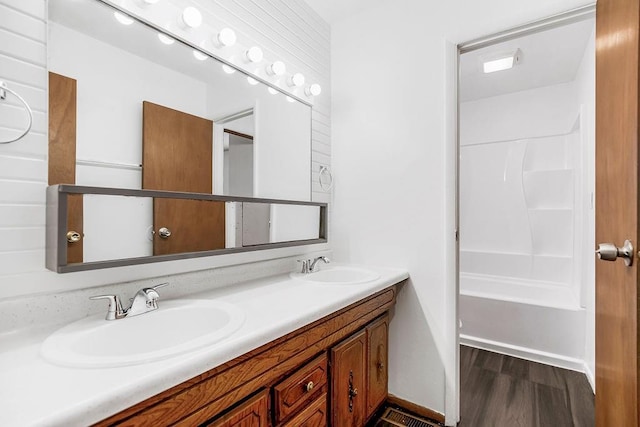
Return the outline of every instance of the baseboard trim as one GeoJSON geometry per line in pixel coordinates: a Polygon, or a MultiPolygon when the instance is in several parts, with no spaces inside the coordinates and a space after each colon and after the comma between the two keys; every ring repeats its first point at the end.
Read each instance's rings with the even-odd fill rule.
{"type": "Polygon", "coordinates": [[[419,416],[433,420],[438,422],[444,425],[445,419],[445,415],[438,412],[424,407],[398,397],[388,393],[387,400],[387,404],[401,407],[419,416]]]}
{"type": "Polygon", "coordinates": [[[595,377],[593,373],[586,362],[585,361],[583,368],[584,374],[585,374],[594,394],[595,394],[595,377]]]}
{"type": "Polygon", "coordinates": [[[461,334],[460,337],[460,344],[511,356],[558,367],[584,373],[589,377],[585,370],[586,366],[584,360],[569,357],[561,355],[509,344],[461,334]]]}

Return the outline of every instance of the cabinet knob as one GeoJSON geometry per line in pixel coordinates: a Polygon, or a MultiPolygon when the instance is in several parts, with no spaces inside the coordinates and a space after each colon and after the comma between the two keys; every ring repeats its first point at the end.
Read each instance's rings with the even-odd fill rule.
{"type": "Polygon", "coordinates": [[[377,365],[377,369],[379,370],[383,370],[385,366],[383,362],[378,362],[377,365]]]}
{"type": "Polygon", "coordinates": [[[313,390],[314,386],[314,385],[313,381],[309,381],[306,385],[305,388],[306,392],[311,392],[313,390]]]}

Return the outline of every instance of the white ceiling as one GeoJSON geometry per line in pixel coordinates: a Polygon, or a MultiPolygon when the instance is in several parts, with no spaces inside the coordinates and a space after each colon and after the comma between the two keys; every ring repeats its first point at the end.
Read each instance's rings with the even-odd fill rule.
{"type": "Polygon", "coordinates": [[[307,4],[319,14],[325,21],[331,25],[341,20],[356,14],[363,10],[371,7],[380,2],[382,0],[304,0],[307,4]]]}
{"type": "Polygon", "coordinates": [[[594,20],[590,19],[507,41],[461,55],[460,66],[460,101],[468,101],[573,81],[584,55],[587,44],[595,26],[594,20]],[[482,72],[483,61],[503,52],[507,53],[520,49],[522,53],[521,63],[511,69],[488,74],[482,72]]]}

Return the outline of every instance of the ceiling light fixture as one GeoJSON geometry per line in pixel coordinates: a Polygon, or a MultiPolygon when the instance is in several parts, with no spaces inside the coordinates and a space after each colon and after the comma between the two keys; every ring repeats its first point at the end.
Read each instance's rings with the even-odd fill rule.
{"type": "Polygon", "coordinates": [[[299,87],[305,84],[305,78],[303,74],[299,73],[295,73],[288,79],[287,84],[290,86],[295,87],[299,87]]]}
{"type": "Polygon", "coordinates": [[[232,29],[228,28],[223,28],[216,36],[214,41],[218,40],[217,41],[220,47],[229,47],[235,44],[237,39],[236,34],[232,29]]]}
{"type": "Polygon", "coordinates": [[[133,24],[134,20],[130,17],[120,12],[116,11],[115,13],[114,11],[114,16],[117,21],[123,25],[129,25],[133,24]]]}
{"type": "Polygon", "coordinates": [[[247,76],[247,80],[250,85],[256,85],[260,82],[259,81],[249,76],[247,76]]]}
{"type": "Polygon", "coordinates": [[[519,48],[516,51],[506,55],[495,56],[491,59],[483,62],[483,72],[486,74],[509,69],[520,63],[521,59],[521,52],[519,48]]]}
{"type": "Polygon", "coordinates": [[[306,88],[305,89],[305,94],[308,96],[317,96],[321,94],[322,89],[320,85],[316,83],[315,83],[313,84],[312,84],[306,88]]]}
{"type": "Polygon", "coordinates": [[[202,15],[199,10],[194,7],[189,6],[185,8],[182,13],[181,18],[182,18],[182,22],[187,28],[192,29],[198,28],[202,23],[202,15]]]}
{"type": "Polygon", "coordinates": [[[277,90],[271,87],[268,87],[267,89],[270,94],[275,95],[279,93],[277,90]]]}
{"type": "Polygon", "coordinates": [[[266,70],[267,74],[272,75],[278,76],[283,75],[286,71],[286,65],[281,61],[274,61],[274,62],[266,67],[266,70]]]}

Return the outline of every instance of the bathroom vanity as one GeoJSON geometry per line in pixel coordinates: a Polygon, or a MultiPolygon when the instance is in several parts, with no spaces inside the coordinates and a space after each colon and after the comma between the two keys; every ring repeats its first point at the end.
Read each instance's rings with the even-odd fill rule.
{"type": "Polygon", "coordinates": [[[101,426],[120,425],[202,425],[225,426],[246,425],[259,426],[274,425],[281,426],[363,425],[387,397],[388,311],[395,303],[396,286],[392,285],[384,290],[290,333],[115,415],[97,424],[101,426]]]}
{"type": "MultiPolygon", "coordinates": [[[[107,302],[88,300],[89,293],[71,297],[78,303],[91,304],[93,316],[69,318],[63,322],[52,315],[40,316],[18,334],[0,335],[0,399],[3,403],[0,425],[50,426],[167,425],[268,425],[272,426],[363,425],[387,397],[388,342],[389,328],[397,295],[408,275],[406,270],[344,266],[332,264],[303,277],[298,273],[285,273],[236,283],[175,298],[163,298],[176,284],[159,290],[158,310],[131,318],[106,321],[107,302]],[[173,308],[196,302],[201,305],[233,306],[245,318],[231,334],[211,344],[159,359],[111,364],[104,361],[105,351],[127,357],[134,341],[147,340],[161,347],[176,334],[187,334],[194,321],[178,316],[165,328],[156,319],[163,319],[173,308]],[[92,355],[102,361],[94,366],[72,359],[52,361],[43,349],[50,338],[69,326],[87,320],[95,323],[82,332],[90,338],[92,355]],[[376,273],[365,282],[339,283],[336,279],[361,270],[376,273]],[[99,329],[106,325],[120,328],[113,344],[99,329]],[[133,320],[142,324],[144,329],[130,330],[133,320]]],[[[39,304],[47,304],[50,311],[53,301],[44,297],[29,304],[40,314],[39,304]]],[[[74,350],[74,344],[57,346],[62,350],[74,350]]],[[[114,291],[124,297],[132,292],[114,291]]],[[[63,306],[70,300],[63,296],[63,306]]]]}

